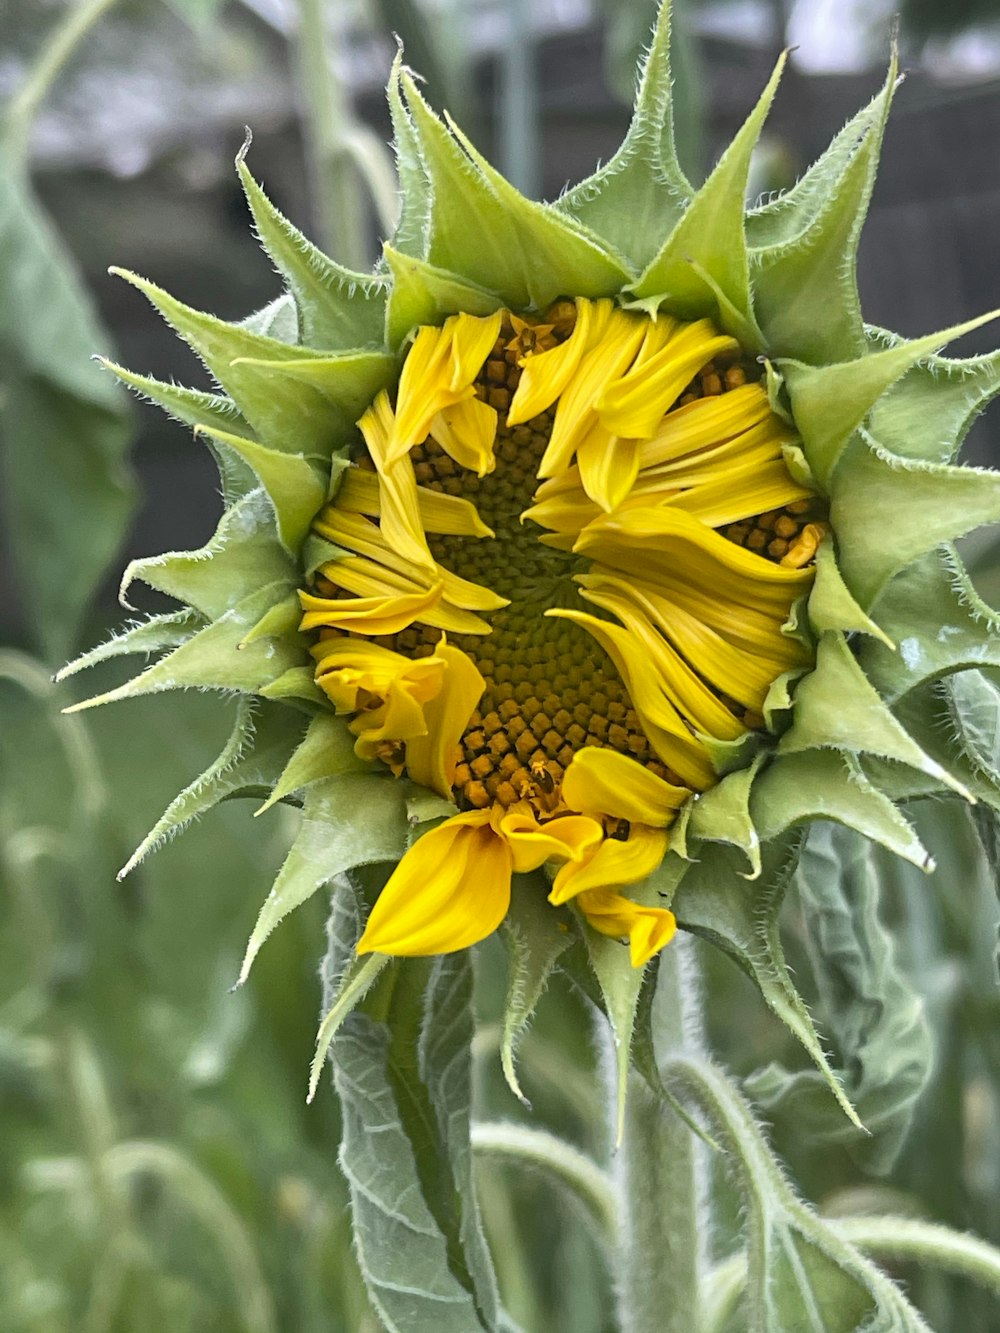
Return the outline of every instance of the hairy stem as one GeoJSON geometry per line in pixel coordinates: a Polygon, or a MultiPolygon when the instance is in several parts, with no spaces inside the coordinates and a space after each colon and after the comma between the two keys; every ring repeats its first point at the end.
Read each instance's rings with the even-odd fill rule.
{"type": "MultiPolygon", "coordinates": [[[[682,1119],[655,1097],[635,1073],[631,1075],[618,1173],[624,1244],[619,1298],[622,1333],[687,1333],[700,1326],[700,1295],[706,1231],[703,1148],[682,1119]]],[[[693,959],[686,941],[676,941],[661,954],[653,1019],[660,1061],[697,1049],[700,1043],[700,995],[693,959]]]]}
{"type": "Polygon", "coordinates": [[[26,157],[31,128],[38,110],[65,64],[93,27],[119,0],[82,0],[81,4],[70,10],[51,33],[22,85],[9,102],[4,118],[4,141],[11,158],[21,164],[26,157]]]}

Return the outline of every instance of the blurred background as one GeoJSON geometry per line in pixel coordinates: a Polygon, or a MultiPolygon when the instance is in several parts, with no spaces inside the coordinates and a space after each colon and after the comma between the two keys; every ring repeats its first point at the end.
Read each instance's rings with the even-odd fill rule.
{"type": "MultiPolygon", "coordinates": [[[[128,558],[204,544],[221,510],[214,465],[185,429],[123,394],[88,358],[97,351],[159,378],[206,386],[201,368],[133,290],[106,274],[110,263],[138,271],[194,306],[240,319],[278,295],[278,280],[256,246],[232,161],[251,126],[250,167],[281,209],[343,264],[370,269],[395,206],[383,89],[398,34],[437,108],[447,108],[523,191],[550,199],[613,152],[628,121],[635,63],[655,16],[648,0],[0,0],[0,476],[0,1328],[6,1333],[236,1333],[377,1333],[351,1257],[345,1189],[337,1169],[338,1114],[329,1088],[308,1108],[303,1099],[318,1010],[324,903],[307,903],[267,944],[244,991],[228,993],[246,939],[297,815],[282,808],[255,823],[245,802],[215,811],[119,884],[114,875],[168,802],[218,754],[232,724],[231,705],[209,696],[164,696],[64,719],[74,689],[50,685],[51,671],[120,621],[116,582],[128,558]]],[[[753,196],[791,184],[883,78],[896,11],[906,81],[898,94],[861,252],[860,287],[867,319],[913,336],[1000,305],[1000,1],[966,0],[675,0],[679,154],[691,179],[701,181],[759,93],[781,48],[796,48],[754,166],[753,196]]],[[[939,804],[918,815],[942,866],[930,882],[881,862],[882,912],[895,940],[872,966],[892,967],[902,1018],[892,1038],[909,1062],[879,1081],[887,1024],[874,1013],[857,1085],[885,1117],[874,1150],[863,1152],[759,1077],[755,1085],[800,1188],[828,1211],[891,1206],[1000,1240],[1000,1045],[994,884],[966,813],[939,804]]],[[[611,1328],[610,1284],[584,1223],[528,1177],[512,1180],[489,1168],[480,1183],[507,1304],[529,1333],[598,1333],[611,1328]]],[[[522,1052],[534,1117],[599,1154],[606,1134],[579,1000],[555,985],[522,1052]]],[[[714,1046],[740,1076],[802,1062],[736,969],[705,955],[714,1046]]],[[[936,1330],[990,1333],[1000,1320],[982,1293],[933,1273],[900,1270],[936,1330]]],[[[484,1115],[523,1116],[495,1068],[502,959],[484,949],[478,1090],[484,1115]]],[[[981,589],[1000,601],[1000,559],[989,531],[967,546],[981,589]]],[[[988,413],[966,445],[971,462],[998,463],[1000,433],[988,413]]],[[[808,990],[812,964],[794,900],[786,924],[790,954],[808,990]]],[[[109,688],[127,674],[111,662],[78,688],[109,688]]],[[[997,337],[988,327],[960,350],[986,350],[997,337]]],[[[135,588],[138,611],[167,605],[135,588]]]]}

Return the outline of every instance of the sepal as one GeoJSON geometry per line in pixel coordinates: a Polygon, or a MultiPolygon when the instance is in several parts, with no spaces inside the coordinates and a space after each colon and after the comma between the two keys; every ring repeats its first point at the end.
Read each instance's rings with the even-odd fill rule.
{"type": "Polygon", "coordinates": [[[289,667],[300,662],[305,654],[304,648],[281,639],[259,639],[244,646],[246,636],[286,590],[286,586],[271,584],[253,593],[132,680],[103,694],[71,706],[65,712],[75,712],[123,699],[178,689],[199,688],[258,695],[264,686],[278,677],[289,667]]]}
{"type": "Polygon", "coordinates": [[[255,706],[249,699],[240,699],[237,704],[233,729],[222,752],[210,766],[174,799],[119,872],[119,880],[129,874],[146,856],[203,814],[226,799],[268,789],[275,781],[302,736],[303,719],[288,710],[268,704],[255,706]]]}
{"type": "Polygon", "coordinates": [[[301,343],[328,351],[381,345],[387,289],[386,280],[380,276],[355,273],[335,263],[313,244],[281,214],[251,175],[241,152],[236,166],[253,218],[259,240],[281,274],[294,298],[300,323],[301,343]]]}
{"type": "Polygon", "coordinates": [[[697,273],[692,260],[713,280],[728,302],[739,313],[743,332],[756,324],[751,304],[748,263],[744,227],[744,204],[750,161],[786,61],[783,54],[756,107],[648,266],[629,291],[639,302],[669,302],[671,312],[690,319],[718,312],[723,328],[727,323],[711,286],[697,273]]]}
{"type": "Polygon", "coordinates": [[[440,325],[450,315],[462,312],[479,317],[490,315],[503,305],[502,299],[496,294],[453,273],[401,252],[386,244],[383,248],[386,263],[393,279],[386,309],[386,342],[391,347],[398,347],[418,325],[440,325]]]}
{"type": "Polygon", "coordinates": [[[126,606],[129,587],[135,579],[194,608],[210,621],[218,618],[263,585],[280,583],[291,589],[296,583],[296,569],[277,539],[273,510],[265,493],[258,489],[245,496],[224,513],[214,535],[204,548],[188,552],[173,552],[131,562],[123,573],[118,599],[126,606]]]}
{"type": "Polygon", "coordinates": [[[180,611],[151,617],[145,621],[136,623],[94,648],[80,655],[57,672],[53,679],[58,683],[79,672],[114,657],[135,654],[148,654],[176,647],[184,642],[205,623],[204,618],[190,607],[180,611]]]}
{"type": "Polygon", "coordinates": [[[254,926],[236,984],[243,984],[260,949],[279,922],[326,884],[358,866],[397,861],[405,849],[406,824],[403,785],[387,775],[349,772],[311,784],[307,791],[299,830],[254,926]]]}
{"type": "Polygon", "coordinates": [[[555,207],[573,216],[629,261],[636,272],[644,269],[657,253],[663,233],[678,222],[694,192],[679,166],[674,142],[670,55],[671,2],[667,0],[660,7],[649,52],[643,64],[632,120],[622,145],[602,168],[560,197],[555,207]]]}
{"type": "Polygon", "coordinates": [[[619,291],[629,276],[622,263],[570,219],[548,206],[528,201],[484,160],[453,125],[447,129],[426,104],[408,73],[402,72],[402,84],[432,192],[428,260],[435,265],[462,275],[468,274],[516,308],[543,308],[558,296],[568,293],[589,297],[611,296],[619,291]]]}
{"type": "Polygon", "coordinates": [[[254,814],[258,817],[275,804],[320,780],[340,776],[348,772],[371,773],[371,766],[354,754],[354,738],[348,730],[344,719],[323,711],[312,718],[301,741],[276,781],[267,799],[254,814]]]}

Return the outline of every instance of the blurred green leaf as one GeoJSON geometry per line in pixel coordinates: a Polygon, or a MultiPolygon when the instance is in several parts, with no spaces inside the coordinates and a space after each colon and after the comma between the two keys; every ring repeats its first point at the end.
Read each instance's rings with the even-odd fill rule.
{"type": "Polygon", "coordinates": [[[746,1084],[749,1094],[771,1115],[780,1110],[795,1119],[797,1134],[847,1143],[857,1160],[878,1174],[889,1170],[903,1145],[919,1098],[929,1078],[934,1052],[922,1001],[898,965],[894,941],[879,916],[879,883],[883,854],[851,830],[828,823],[814,824],[793,880],[803,918],[809,924],[802,934],[818,990],[818,1004],[812,1007],[819,1025],[839,1051],[846,1093],[872,1137],[863,1139],[845,1119],[816,1070],[791,1074],[774,1063],[752,1075],[746,1084]]]}
{"type": "Polygon", "coordinates": [[[51,660],[67,657],[74,646],[90,595],[120,543],[133,508],[133,486],[124,460],[131,434],[128,404],[122,392],[89,361],[109,341],[56,233],[39,208],[23,175],[0,154],[0,419],[3,429],[4,520],[35,645],[51,660]]]}
{"type": "Polygon", "coordinates": [[[709,1329],[739,1328],[742,1333],[784,1333],[791,1330],[834,1333],[929,1333],[927,1324],[883,1273],[857,1252],[795,1195],[746,1103],[723,1072],[706,1061],[677,1056],[666,1063],[664,1073],[669,1085],[701,1114],[724,1149],[743,1202],[747,1233],[747,1288],[737,1324],[717,1315],[708,1325],[709,1329]]]}

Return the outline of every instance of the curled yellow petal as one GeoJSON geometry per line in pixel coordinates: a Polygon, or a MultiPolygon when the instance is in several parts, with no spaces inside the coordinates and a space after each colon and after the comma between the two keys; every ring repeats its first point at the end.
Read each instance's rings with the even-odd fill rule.
{"type": "MultiPolygon", "coordinates": [[[[475,506],[470,500],[417,486],[417,500],[420,520],[426,534],[451,535],[480,538],[494,537],[495,533],[481,519],[475,506]]],[[[371,517],[379,517],[382,509],[382,499],[377,475],[369,470],[353,466],[345,470],[336,497],[336,507],[341,510],[357,513],[371,517]]]]}
{"type": "Polygon", "coordinates": [[[420,837],[399,863],[376,901],[358,946],[358,954],[378,952],[399,956],[426,956],[457,951],[483,940],[499,926],[509,908],[513,857],[506,841],[493,830],[490,811],[473,811],[457,815],[420,837]]]}
{"type": "Polygon", "coordinates": [[[632,829],[626,841],[607,837],[594,852],[582,861],[570,861],[557,872],[549,898],[550,904],[560,905],[589,890],[603,889],[636,883],[644,879],[660,866],[668,848],[668,834],[660,829],[638,827],[632,829]]]}
{"type": "Polygon", "coordinates": [[[433,568],[435,563],[428,547],[419,507],[416,480],[412,462],[407,454],[389,464],[388,453],[394,417],[387,393],[383,390],[359,420],[358,425],[378,474],[380,494],[380,530],[387,544],[402,557],[417,565],[433,568]]]}
{"type": "Polygon", "coordinates": [[[430,431],[434,439],[455,462],[482,477],[492,472],[496,465],[494,450],[498,417],[495,409],[477,398],[471,396],[444,407],[430,421],[430,431]]]}
{"type": "Polygon", "coordinates": [[[467,654],[443,641],[434,652],[434,659],[442,662],[444,668],[440,690],[424,707],[425,734],[413,737],[406,743],[406,768],[413,780],[433,790],[446,799],[450,799],[455,773],[459,741],[485,689],[483,677],[467,654]]]}
{"type": "Polygon", "coordinates": [[[561,396],[578,368],[582,358],[603,330],[611,313],[613,304],[609,298],[594,302],[580,297],[576,302],[577,316],[572,332],[566,341],[543,352],[532,353],[521,360],[522,374],[508,412],[508,424],[512,426],[528,421],[546,409],[561,396]]]}
{"type": "Polygon", "coordinates": [[[669,784],[631,757],[609,749],[587,746],[575,754],[564,775],[562,785],[563,799],[572,809],[596,816],[604,815],[657,828],[667,827],[691,793],[689,789],[669,784]]]}
{"type": "Polygon", "coordinates": [[[299,625],[301,632],[321,627],[326,627],[376,636],[394,634],[420,620],[441,603],[443,584],[439,582],[417,592],[344,598],[325,598],[300,590],[298,596],[304,613],[299,625]]]}
{"type": "Polygon", "coordinates": [[[603,829],[597,821],[580,815],[569,815],[556,818],[541,824],[530,810],[512,809],[503,816],[498,825],[499,830],[511,849],[515,872],[526,873],[550,861],[579,861],[599,845],[603,837],[603,829]]]}
{"type": "Polygon", "coordinates": [[[639,905],[612,890],[594,890],[581,894],[577,901],[589,924],[601,933],[612,937],[629,939],[631,965],[638,969],[670,942],[676,932],[676,919],[670,910],[639,905]]]}

